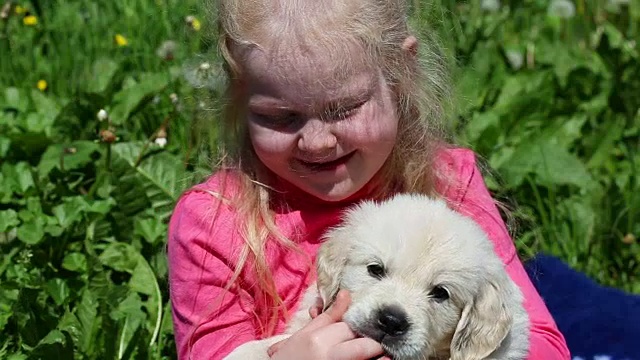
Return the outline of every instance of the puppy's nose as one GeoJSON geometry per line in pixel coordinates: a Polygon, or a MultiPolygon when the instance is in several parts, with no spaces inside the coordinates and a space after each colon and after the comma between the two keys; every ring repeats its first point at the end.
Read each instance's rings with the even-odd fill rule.
{"type": "Polygon", "coordinates": [[[407,314],[399,307],[394,305],[386,306],[378,310],[377,319],[377,324],[378,328],[388,335],[395,336],[399,336],[404,334],[408,331],[410,324],[407,318],[407,314]]]}

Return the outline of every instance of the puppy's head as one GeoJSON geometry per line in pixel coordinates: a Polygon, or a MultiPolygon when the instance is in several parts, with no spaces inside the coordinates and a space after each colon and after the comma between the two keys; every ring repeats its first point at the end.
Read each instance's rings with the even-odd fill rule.
{"type": "Polygon", "coordinates": [[[492,245],[480,228],[470,220],[447,208],[445,202],[418,195],[400,195],[382,203],[364,202],[347,213],[342,225],[328,232],[318,255],[318,287],[328,307],[341,287],[351,291],[352,303],[344,319],[357,333],[379,341],[387,353],[395,359],[422,359],[432,356],[450,356],[452,360],[481,359],[491,354],[508,334],[511,324],[510,301],[518,301],[517,292],[505,273],[500,259],[494,254],[492,245]]]}

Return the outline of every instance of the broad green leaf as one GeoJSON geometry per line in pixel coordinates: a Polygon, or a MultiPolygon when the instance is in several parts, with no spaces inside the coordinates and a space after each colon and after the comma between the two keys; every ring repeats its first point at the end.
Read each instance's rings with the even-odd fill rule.
{"type": "Polygon", "coordinates": [[[5,232],[19,225],[21,223],[18,219],[17,213],[12,209],[7,209],[9,210],[4,210],[0,211],[0,232],[5,232]]]}
{"type": "Polygon", "coordinates": [[[140,236],[152,245],[163,239],[167,231],[167,227],[160,219],[154,218],[147,218],[143,219],[137,218],[134,223],[134,234],[140,236]]]}
{"type": "Polygon", "coordinates": [[[54,122],[60,111],[63,107],[49,96],[34,88],[31,92],[31,99],[38,113],[44,115],[45,119],[48,124],[53,125],[54,122]]]}
{"type": "Polygon", "coordinates": [[[23,113],[27,111],[29,107],[29,102],[28,95],[22,91],[14,87],[7,87],[4,92],[4,98],[0,105],[4,109],[14,109],[19,112],[23,113]]]}
{"type": "Polygon", "coordinates": [[[46,282],[44,288],[54,301],[57,305],[61,305],[65,302],[68,297],[70,293],[70,289],[66,282],[62,279],[58,278],[53,278],[46,282]]]}
{"type": "Polygon", "coordinates": [[[118,358],[121,359],[134,338],[135,333],[144,321],[146,317],[146,315],[142,308],[142,302],[139,296],[135,293],[132,293],[119,304],[117,308],[112,311],[110,315],[114,320],[118,320],[122,325],[120,329],[120,333],[118,337],[118,358]]]}
{"type": "Polygon", "coordinates": [[[82,253],[74,252],[66,254],[62,262],[61,267],[66,270],[84,273],[87,269],[87,260],[86,256],[82,253]]]}
{"type": "MultiPolygon", "coordinates": [[[[141,144],[133,143],[121,143],[113,146],[114,160],[119,162],[115,171],[121,174],[118,180],[124,188],[137,188],[142,187],[147,198],[151,202],[153,210],[161,220],[166,220],[170,215],[174,205],[185,186],[185,175],[183,166],[177,158],[166,152],[157,153],[142,159],[137,167],[135,165],[142,150],[141,144]]],[[[126,199],[120,198],[118,203],[123,205],[130,201],[134,203],[143,199],[126,199]]]]}
{"type": "Polygon", "coordinates": [[[102,93],[109,88],[119,68],[119,64],[112,59],[104,58],[99,58],[94,63],[92,69],[92,77],[87,84],[87,91],[94,93],[102,93]]]}
{"type": "Polygon", "coordinates": [[[10,189],[14,192],[23,195],[35,186],[31,171],[32,171],[30,164],[24,162],[19,162],[14,165],[7,163],[2,164],[3,184],[2,188],[5,192],[10,189]]]}
{"type": "Polygon", "coordinates": [[[112,107],[111,106],[110,116],[114,124],[124,124],[134,112],[143,106],[157,94],[167,87],[170,80],[166,74],[159,74],[145,74],[140,82],[121,91],[114,95],[112,107]]]}
{"type": "Polygon", "coordinates": [[[7,156],[10,146],[11,142],[10,139],[6,138],[7,137],[0,136],[0,160],[7,156]]]}
{"type": "Polygon", "coordinates": [[[48,176],[52,169],[56,168],[60,170],[66,171],[79,169],[95,161],[100,150],[100,146],[94,142],[88,141],[74,141],[67,145],[57,144],[49,146],[42,156],[38,165],[39,174],[41,178],[48,176]]]}
{"type": "Polygon", "coordinates": [[[17,229],[17,238],[26,244],[31,245],[35,245],[41,242],[44,238],[44,219],[40,216],[35,216],[28,221],[24,221],[17,229]]]}
{"type": "Polygon", "coordinates": [[[68,228],[72,224],[81,220],[83,215],[87,210],[89,206],[87,202],[83,197],[79,196],[64,199],[64,203],[57,206],[52,209],[54,215],[58,221],[59,225],[64,229],[68,228]]]}

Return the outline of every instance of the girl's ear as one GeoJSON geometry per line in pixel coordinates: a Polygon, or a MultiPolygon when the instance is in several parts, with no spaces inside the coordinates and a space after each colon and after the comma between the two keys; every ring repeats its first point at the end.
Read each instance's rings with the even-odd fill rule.
{"type": "Polygon", "coordinates": [[[404,41],[402,45],[402,49],[407,53],[413,57],[416,57],[418,53],[418,42],[417,38],[412,35],[409,35],[404,41]]]}

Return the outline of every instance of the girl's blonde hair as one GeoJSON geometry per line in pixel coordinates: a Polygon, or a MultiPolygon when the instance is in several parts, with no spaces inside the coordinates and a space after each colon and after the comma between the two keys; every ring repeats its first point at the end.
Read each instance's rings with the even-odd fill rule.
{"type": "MultiPolygon", "coordinates": [[[[399,121],[398,141],[379,175],[382,185],[377,196],[383,197],[395,191],[406,191],[435,195],[436,174],[433,165],[436,151],[446,143],[443,121],[446,115],[450,89],[447,62],[435,32],[423,31],[423,37],[409,30],[407,0],[219,0],[216,13],[219,34],[219,47],[228,79],[219,138],[222,159],[220,168],[240,170],[241,189],[234,203],[243,222],[244,247],[240,254],[234,276],[229,285],[243,272],[253,268],[262,305],[255,316],[263,336],[272,336],[281,313],[287,314],[283,302],[278,293],[265,256],[265,243],[272,240],[285,247],[295,249],[294,243],[277,230],[270,205],[274,196],[269,187],[269,173],[257,158],[250,143],[246,126],[246,100],[243,93],[243,50],[255,48],[274,50],[278,47],[277,41],[289,41],[301,47],[321,49],[322,53],[335,59],[343,58],[347,44],[360,46],[364,51],[367,63],[377,67],[394,93],[399,121]],[[403,42],[410,36],[421,38],[419,57],[403,48],[403,42]]],[[[349,59],[342,59],[340,66],[349,65],[349,59]]]]}

